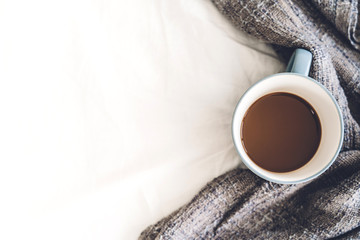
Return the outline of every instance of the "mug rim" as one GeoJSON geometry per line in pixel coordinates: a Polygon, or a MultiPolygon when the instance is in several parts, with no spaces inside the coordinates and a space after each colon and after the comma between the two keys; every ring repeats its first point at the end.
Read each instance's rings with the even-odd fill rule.
{"type": "Polygon", "coordinates": [[[245,164],[247,168],[260,177],[264,179],[275,183],[286,184],[293,184],[302,183],[313,179],[317,177],[327,170],[333,163],[339,154],[343,144],[344,132],[344,127],[343,116],[341,111],[335,99],[329,91],[323,85],[312,78],[301,74],[290,72],[283,73],[279,73],[268,76],[258,81],[249,87],[244,93],[238,101],[233,113],[231,130],[232,134],[233,143],[238,154],[241,158],[243,163],[245,164]],[[240,152],[235,142],[234,121],[235,115],[239,106],[242,101],[247,95],[252,88],[264,81],[274,77],[279,76],[280,75],[296,75],[304,78],[313,82],[322,88],[331,99],[336,108],[338,115],[340,119],[340,140],[336,151],[332,159],[328,162],[324,168],[312,175],[303,179],[292,181],[284,181],[275,179],[264,175],[260,173],[255,169],[249,165],[240,152]]]}

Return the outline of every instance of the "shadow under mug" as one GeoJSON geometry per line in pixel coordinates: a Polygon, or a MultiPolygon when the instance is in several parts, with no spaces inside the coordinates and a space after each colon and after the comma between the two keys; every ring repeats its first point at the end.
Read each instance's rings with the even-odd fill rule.
{"type": "Polygon", "coordinates": [[[290,60],[285,73],[281,73],[269,76],[259,81],[250,87],[243,95],[236,106],[233,117],[232,126],[232,135],[234,144],[243,162],[252,172],[265,179],[272,182],[286,184],[291,184],[304,182],[312,179],[318,176],[328,169],[335,160],[342,146],[344,127],[342,115],[338,105],[334,98],[324,86],[308,76],[312,60],[312,55],[309,51],[302,49],[296,49],[290,60]],[[318,115],[320,121],[322,134],[319,146],[316,152],[310,161],[306,164],[298,169],[288,172],[284,172],[280,173],[267,170],[255,164],[247,154],[241,142],[241,123],[249,107],[257,100],[263,96],[275,92],[285,92],[294,94],[306,100],[315,110],[318,115]]]}

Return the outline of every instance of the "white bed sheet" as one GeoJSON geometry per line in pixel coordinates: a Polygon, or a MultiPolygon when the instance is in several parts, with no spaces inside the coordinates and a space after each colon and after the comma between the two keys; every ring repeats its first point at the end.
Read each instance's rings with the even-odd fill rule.
{"type": "Polygon", "coordinates": [[[0,180],[2,195],[0,207],[0,239],[135,239],[147,225],[154,223],[190,200],[209,180],[241,164],[232,144],[230,127],[233,110],[237,101],[247,87],[263,77],[282,70],[283,66],[269,46],[254,40],[236,30],[219,14],[210,1],[200,0],[156,0],[120,1],[110,0],[20,1],[0,0],[0,19],[0,140],[0,180]]]}

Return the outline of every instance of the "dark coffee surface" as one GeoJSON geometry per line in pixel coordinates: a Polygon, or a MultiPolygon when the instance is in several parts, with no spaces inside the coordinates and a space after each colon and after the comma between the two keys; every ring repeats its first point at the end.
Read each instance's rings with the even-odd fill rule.
{"type": "Polygon", "coordinates": [[[321,125],[317,114],[310,104],[303,99],[290,93],[279,92],[263,96],[250,106],[242,122],[241,131],[241,135],[242,143],[249,157],[259,166],[267,170],[275,172],[286,172],[298,169],[307,163],[313,156],[317,150],[321,137],[321,125]]]}

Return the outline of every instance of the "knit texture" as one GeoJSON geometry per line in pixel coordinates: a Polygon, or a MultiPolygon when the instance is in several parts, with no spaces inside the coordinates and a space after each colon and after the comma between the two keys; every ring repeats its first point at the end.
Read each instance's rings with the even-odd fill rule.
{"type": "Polygon", "coordinates": [[[140,239],[314,239],[334,238],[339,239],[360,239],[360,69],[360,38],[359,5],[357,0],[312,0],[308,1],[272,0],[253,1],[249,0],[212,0],[215,5],[237,28],[273,45],[276,50],[287,60],[294,49],[300,47],[310,50],[314,56],[310,76],[325,86],[337,100],[343,114],[345,127],[344,141],[341,152],[335,162],[325,173],[313,180],[302,184],[288,185],[275,184],[261,179],[248,170],[236,169],[222,175],[206,185],[190,202],[154,225],[150,226],[142,232],[140,239]]]}

